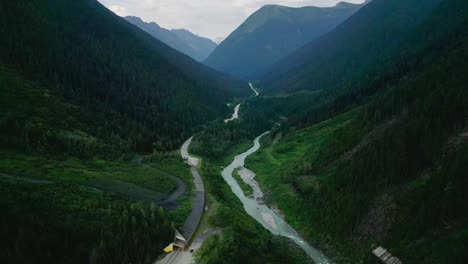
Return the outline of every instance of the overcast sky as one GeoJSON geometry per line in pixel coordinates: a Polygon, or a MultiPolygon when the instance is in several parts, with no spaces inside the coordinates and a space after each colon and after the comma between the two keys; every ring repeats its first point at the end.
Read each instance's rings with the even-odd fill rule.
{"type": "MultiPolygon", "coordinates": [[[[305,6],[333,6],[341,0],[98,0],[103,4],[116,13],[121,16],[137,16],[148,22],[156,22],[161,26],[169,29],[178,28],[184,28],[189,30],[196,34],[214,39],[218,37],[226,37],[246,19],[250,15],[264,5],[269,4],[275,4],[298,7],[305,6]]],[[[346,2],[357,3],[361,3],[365,0],[346,0],[346,2]]]]}

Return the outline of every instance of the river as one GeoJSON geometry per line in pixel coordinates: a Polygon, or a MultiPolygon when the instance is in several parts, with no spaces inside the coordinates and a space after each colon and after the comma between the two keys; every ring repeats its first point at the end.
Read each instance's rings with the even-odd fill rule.
{"type": "Polygon", "coordinates": [[[233,114],[231,118],[227,119],[224,120],[224,121],[226,124],[236,119],[238,119],[239,115],[239,111],[241,104],[239,104],[235,106],[233,114]]]}
{"type": "Polygon", "coordinates": [[[252,83],[249,82],[249,85],[251,89],[255,94],[255,96],[258,96],[259,94],[259,92],[254,88],[252,83]]]}
{"type": "Polygon", "coordinates": [[[264,227],[272,233],[272,234],[287,237],[303,249],[314,262],[320,264],[327,264],[331,263],[323,254],[323,253],[310,245],[304,240],[300,236],[284,219],[265,204],[262,201],[263,194],[254,178],[255,174],[243,166],[246,158],[257,151],[260,147],[259,139],[270,132],[267,132],[255,138],[253,147],[243,153],[236,156],[235,157],[231,164],[224,168],[222,172],[222,176],[231,188],[234,193],[240,200],[243,204],[245,211],[264,227]],[[254,197],[246,197],[239,185],[233,177],[232,174],[237,169],[241,169],[242,178],[253,188],[254,197]]]}

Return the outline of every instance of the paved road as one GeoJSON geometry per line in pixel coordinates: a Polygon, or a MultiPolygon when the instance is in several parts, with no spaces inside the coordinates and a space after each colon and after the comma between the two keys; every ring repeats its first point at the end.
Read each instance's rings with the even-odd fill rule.
{"type": "Polygon", "coordinates": [[[195,196],[192,205],[192,210],[185,223],[183,228],[182,233],[188,240],[192,237],[201,219],[205,206],[205,190],[203,182],[201,177],[198,171],[198,167],[200,163],[199,159],[189,155],[188,150],[192,140],[192,137],[185,142],[181,148],[181,155],[184,160],[191,166],[190,170],[194,179],[195,191],[195,196]]]}
{"type": "Polygon", "coordinates": [[[206,239],[214,235],[221,234],[221,229],[213,229],[209,228],[211,229],[206,230],[197,236],[193,241],[191,245],[188,250],[184,251],[181,250],[177,250],[167,255],[160,261],[156,264],[188,264],[195,263],[194,257],[194,253],[198,250],[206,239]]]}
{"type": "MultiPolygon", "coordinates": [[[[183,236],[190,241],[195,232],[195,231],[199,224],[205,208],[205,192],[204,185],[198,170],[200,163],[199,159],[190,155],[188,151],[190,145],[193,137],[191,137],[181,146],[181,156],[191,168],[190,169],[194,179],[195,191],[195,196],[192,205],[192,210],[185,222],[182,232],[183,236]]],[[[208,230],[194,238],[189,250],[185,251],[178,249],[168,254],[161,260],[156,263],[160,264],[190,264],[194,262],[192,250],[194,251],[198,249],[206,238],[219,232],[218,230],[208,230]]]]}
{"type": "Polygon", "coordinates": [[[194,178],[195,190],[195,196],[192,203],[192,210],[185,223],[183,228],[182,233],[188,240],[192,237],[202,217],[205,205],[205,193],[204,186],[199,173],[196,167],[191,167],[191,172],[194,178]]]}
{"type": "Polygon", "coordinates": [[[190,166],[198,168],[200,162],[198,158],[194,157],[189,155],[188,149],[190,145],[193,138],[194,137],[191,137],[182,145],[181,150],[181,156],[190,166]]]}
{"type": "MultiPolygon", "coordinates": [[[[181,156],[191,167],[191,172],[194,178],[195,188],[195,197],[192,206],[192,211],[185,223],[182,233],[189,240],[193,235],[201,219],[205,205],[205,191],[202,179],[198,171],[198,167],[200,166],[200,161],[198,158],[191,156],[188,151],[190,145],[193,137],[191,137],[181,146],[181,156]]],[[[166,257],[156,263],[160,264],[190,264],[194,263],[193,253],[200,248],[203,243],[208,237],[222,233],[221,229],[216,229],[208,228],[194,238],[192,243],[188,250],[185,251],[181,250],[176,250],[171,253],[166,255],[166,257]]],[[[226,123],[238,118],[239,108],[240,110],[240,103],[235,107],[232,119],[226,119],[225,122],[226,123]]],[[[260,95],[250,82],[249,83],[250,87],[256,96],[260,95]]]]}

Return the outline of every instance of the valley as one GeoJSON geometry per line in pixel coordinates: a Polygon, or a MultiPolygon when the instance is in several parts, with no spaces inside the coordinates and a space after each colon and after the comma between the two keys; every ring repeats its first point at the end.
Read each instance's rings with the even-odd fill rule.
{"type": "Polygon", "coordinates": [[[96,0],[1,1],[0,2],[0,211],[1,263],[102,263],[255,264],[259,263],[376,264],[387,262],[419,264],[466,264],[468,260],[468,74],[468,2],[464,0],[373,0],[352,3],[324,0],[324,6],[283,6],[273,1],[192,3],[188,6],[179,2],[96,0]],[[219,45],[193,32],[226,37],[219,45]],[[382,252],[394,257],[386,260],[382,252]]]}

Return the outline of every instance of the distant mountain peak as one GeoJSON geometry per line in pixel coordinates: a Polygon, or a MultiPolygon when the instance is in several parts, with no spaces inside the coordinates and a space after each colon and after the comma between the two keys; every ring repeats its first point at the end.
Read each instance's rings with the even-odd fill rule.
{"type": "Polygon", "coordinates": [[[249,17],[235,31],[230,34],[208,58],[205,63],[214,68],[241,77],[253,77],[252,75],[261,71],[266,67],[277,61],[308,42],[326,33],[331,30],[357,11],[362,5],[342,2],[333,7],[316,7],[312,6],[300,7],[293,7],[271,4],[263,6],[249,17]]]}
{"type": "Polygon", "coordinates": [[[215,42],[210,39],[203,37],[188,30],[184,29],[172,29],[171,31],[187,44],[190,48],[196,52],[197,56],[193,58],[199,61],[202,61],[208,57],[211,53],[217,46],[215,42]]]}
{"type": "Polygon", "coordinates": [[[155,38],[163,42],[173,48],[189,56],[198,61],[204,60],[217,46],[215,42],[197,35],[185,29],[175,29],[169,30],[160,26],[155,22],[144,22],[141,18],[134,16],[127,16],[125,19],[136,26],[153,36],[155,38]]]}
{"type": "Polygon", "coordinates": [[[373,0],[367,0],[362,3],[363,4],[349,3],[351,2],[342,1],[338,2],[335,6],[327,7],[314,6],[312,5],[297,7],[292,7],[283,5],[273,4],[268,4],[261,7],[258,11],[277,10],[297,9],[306,8],[315,8],[319,9],[332,8],[346,8],[353,7],[365,4],[373,0]]]}
{"type": "Polygon", "coordinates": [[[131,21],[143,23],[147,23],[140,18],[141,17],[131,16],[125,16],[124,19],[128,20],[126,21],[131,21]]]}
{"type": "Polygon", "coordinates": [[[181,32],[188,33],[198,36],[200,36],[186,29],[180,28],[178,29],[172,29],[170,30],[174,32],[178,31],[181,32]]]}
{"type": "Polygon", "coordinates": [[[342,8],[347,8],[349,7],[357,5],[355,4],[343,1],[340,2],[335,5],[335,7],[342,8]]]}
{"type": "Polygon", "coordinates": [[[261,10],[276,9],[284,9],[289,7],[281,5],[273,4],[268,4],[263,6],[259,9],[259,11],[261,10]]]}

